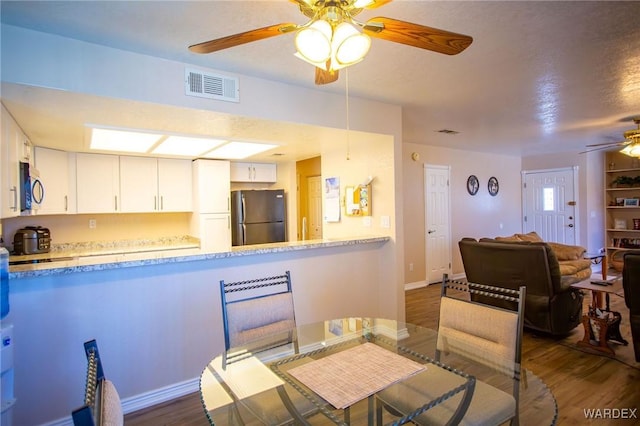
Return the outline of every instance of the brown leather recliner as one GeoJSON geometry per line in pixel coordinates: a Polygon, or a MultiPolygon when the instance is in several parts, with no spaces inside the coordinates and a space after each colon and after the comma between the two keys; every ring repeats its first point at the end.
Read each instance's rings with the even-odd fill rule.
{"type": "MultiPolygon", "coordinates": [[[[529,329],[557,335],[566,334],[581,323],[583,295],[581,291],[569,286],[579,280],[571,277],[561,277],[557,258],[548,244],[535,242],[501,242],[490,239],[477,240],[470,238],[463,238],[459,244],[467,280],[476,283],[509,288],[516,290],[522,285],[526,286],[525,315],[524,326],[529,329]]],[[[483,296],[473,295],[474,300],[495,305],[498,303],[489,300],[483,300],[483,296]]],[[[501,301],[502,308],[512,308],[509,302],[501,301]]]]}
{"type": "Polygon", "coordinates": [[[636,362],[640,362],[640,253],[634,252],[624,253],[623,260],[623,284],[625,303],[630,312],[630,321],[633,344],[636,362]]]}

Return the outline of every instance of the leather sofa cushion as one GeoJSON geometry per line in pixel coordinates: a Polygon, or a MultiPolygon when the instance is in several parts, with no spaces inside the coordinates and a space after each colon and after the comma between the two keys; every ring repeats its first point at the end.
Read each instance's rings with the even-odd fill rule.
{"type": "MultiPolygon", "coordinates": [[[[548,242],[549,246],[553,249],[559,261],[570,260],[576,260],[583,259],[583,256],[586,251],[585,247],[564,244],[552,242],[548,242]]],[[[588,263],[590,268],[590,261],[587,259],[588,263]]]]}

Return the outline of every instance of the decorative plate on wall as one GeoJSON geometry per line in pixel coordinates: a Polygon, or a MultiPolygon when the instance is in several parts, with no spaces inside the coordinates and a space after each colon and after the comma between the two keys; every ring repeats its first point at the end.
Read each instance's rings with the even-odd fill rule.
{"type": "Polygon", "coordinates": [[[479,182],[476,176],[471,174],[468,178],[467,183],[467,190],[470,195],[474,195],[478,192],[479,186],[479,182]]]}
{"type": "Polygon", "coordinates": [[[499,186],[497,178],[494,177],[490,177],[488,183],[488,191],[491,196],[496,196],[499,191],[499,186]]]}

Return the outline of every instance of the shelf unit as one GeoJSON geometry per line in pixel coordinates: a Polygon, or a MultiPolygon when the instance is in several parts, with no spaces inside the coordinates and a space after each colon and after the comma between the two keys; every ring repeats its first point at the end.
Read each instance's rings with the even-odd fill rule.
{"type": "MultiPolygon", "coordinates": [[[[626,176],[634,178],[640,175],[640,159],[616,152],[606,152],[605,159],[605,192],[604,196],[605,206],[605,240],[607,255],[609,259],[619,250],[627,250],[640,249],[640,229],[634,229],[634,218],[637,223],[636,227],[640,228],[640,206],[630,206],[635,202],[626,200],[640,200],[640,184],[630,185],[619,185],[612,183],[618,176],[626,176]]],[[[613,265],[610,260],[609,265],[613,265]]]]}

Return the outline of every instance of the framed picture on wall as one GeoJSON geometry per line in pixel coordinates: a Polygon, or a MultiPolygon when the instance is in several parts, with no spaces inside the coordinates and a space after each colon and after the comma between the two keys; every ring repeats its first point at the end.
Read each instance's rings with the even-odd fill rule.
{"type": "Polygon", "coordinates": [[[467,180],[467,190],[469,194],[473,196],[474,195],[478,192],[479,187],[479,183],[478,178],[474,175],[470,175],[467,180]]]}
{"type": "Polygon", "coordinates": [[[499,184],[497,178],[493,176],[489,178],[488,185],[488,191],[491,196],[496,196],[499,191],[499,184]]]}
{"type": "Polygon", "coordinates": [[[631,198],[633,199],[624,199],[624,206],[627,207],[638,207],[640,204],[640,200],[636,198],[631,198]]]}

